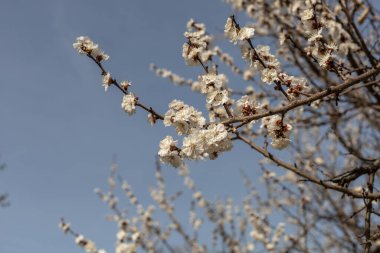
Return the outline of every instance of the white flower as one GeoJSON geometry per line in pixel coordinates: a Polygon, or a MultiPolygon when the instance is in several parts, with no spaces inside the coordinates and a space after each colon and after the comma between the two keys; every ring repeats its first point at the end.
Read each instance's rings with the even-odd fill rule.
{"type": "Polygon", "coordinates": [[[273,82],[278,80],[278,75],[276,69],[270,68],[264,68],[261,72],[261,80],[265,83],[269,84],[273,83],[273,82]]]}
{"type": "Polygon", "coordinates": [[[314,17],[314,13],[313,9],[308,9],[304,10],[301,14],[301,20],[303,20],[303,21],[312,19],[314,17]]]}
{"type": "Polygon", "coordinates": [[[170,136],[166,136],[160,143],[160,149],[158,153],[159,157],[162,162],[170,164],[175,167],[179,167],[182,163],[182,158],[180,157],[179,150],[176,145],[177,145],[178,141],[174,141],[172,137],[170,136]]]}
{"type": "Polygon", "coordinates": [[[236,103],[236,108],[240,116],[248,116],[257,113],[257,107],[258,107],[255,101],[254,100],[253,96],[243,95],[236,103]]]}
{"type": "Polygon", "coordinates": [[[124,111],[126,111],[129,115],[133,115],[135,112],[135,108],[137,100],[133,93],[128,93],[130,94],[124,95],[123,100],[121,106],[124,111]]]}
{"type": "MultiPolygon", "coordinates": [[[[264,62],[267,68],[278,70],[280,65],[280,63],[275,56],[270,53],[270,47],[268,46],[259,45],[258,47],[257,45],[256,51],[261,60],[264,62]]],[[[253,63],[253,67],[256,69],[261,70],[264,68],[261,63],[260,61],[256,60],[253,63]]],[[[251,49],[250,51],[251,53],[249,54],[252,54],[251,49]]],[[[250,56],[251,58],[252,61],[252,56],[250,56]]]]}
{"type": "Polygon", "coordinates": [[[206,102],[213,107],[215,107],[223,104],[227,102],[229,99],[227,90],[215,90],[208,93],[207,94],[206,102]]]}
{"type": "Polygon", "coordinates": [[[301,93],[306,92],[310,89],[305,78],[297,78],[293,76],[286,76],[284,79],[284,80],[288,85],[289,87],[286,92],[289,96],[290,99],[293,99],[299,97],[301,93]]]}
{"type": "Polygon", "coordinates": [[[308,36],[309,37],[307,41],[311,43],[321,39],[322,38],[323,38],[322,34],[323,28],[319,28],[321,29],[314,30],[310,32],[308,36]]]}
{"type": "Polygon", "coordinates": [[[113,80],[109,72],[107,72],[104,76],[103,74],[102,85],[105,89],[106,92],[111,85],[112,85],[113,81],[113,80]]]}
{"type": "Polygon", "coordinates": [[[241,46],[241,54],[243,59],[249,61],[249,66],[252,67],[254,62],[255,56],[254,58],[255,53],[254,52],[248,45],[243,45],[245,46],[241,46]]]}
{"type": "Polygon", "coordinates": [[[241,41],[246,40],[252,38],[254,34],[255,29],[250,27],[243,27],[239,29],[236,26],[233,21],[231,17],[229,17],[226,22],[224,32],[227,38],[229,38],[232,43],[236,44],[239,39],[241,41]]]}
{"type": "Polygon", "coordinates": [[[148,119],[149,124],[152,126],[156,123],[157,119],[157,117],[151,113],[149,113],[147,117],[148,119]]]}
{"type": "Polygon", "coordinates": [[[204,133],[204,138],[206,141],[206,145],[205,149],[211,159],[215,159],[217,157],[218,153],[230,150],[232,147],[232,143],[228,133],[223,124],[211,124],[208,128],[204,133]]]}
{"type": "Polygon", "coordinates": [[[76,244],[80,246],[83,246],[86,242],[87,244],[87,241],[84,237],[83,235],[78,235],[77,237],[76,235],[75,242],[76,244]]]}
{"type": "Polygon", "coordinates": [[[95,59],[99,62],[103,60],[108,60],[109,56],[102,51],[99,47],[97,43],[96,45],[89,37],[85,36],[79,36],[81,37],[77,37],[76,41],[73,43],[73,47],[77,50],[79,54],[89,54],[95,59]]]}
{"type": "Polygon", "coordinates": [[[252,232],[251,230],[250,236],[254,239],[258,241],[264,241],[265,239],[265,238],[264,234],[257,231],[258,230],[253,230],[252,232]]]}
{"type": "Polygon", "coordinates": [[[271,142],[271,146],[275,148],[280,150],[286,148],[290,143],[291,142],[290,139],[286,138],[273,138],[271,142]]]}
{"type": "Polygon", "coordinates": [[[202,51],[202,49],[194,46],[195,45],[189,45],[189,43],[185,43],[184,42],[183,47],[182,55],[185,60],[186,64],[190,66],[196,66],[200,64],[199,62],[199,58],[198,54],[202,51]]]}
{"type": "Polygon", "coordinates": [[[97,43],[96,45],[89,37],[85,36],[79,36],[81,37],[77,37],[76,41],[73,44],[74,49],[76,49],[77,50],[79,54],[84,54],[91,53],[92,50],[97,47],[97,43]]]}
{"type": "Polygon", "coordinates": [[[210,71],[210,72],[204,75],[200,75],[198,79],[201,84],[202,88],[201,89],[201,93],[205,94],[216,89],[221,90],[221,89],[225,89],[227,86],[228,81],[227,77],[223,74],[217,74],[214,72],[210,71]]]}
{"type": "Polygon", "coordinates": [[[209,121],[212,122],[216,122],[218,120],[226,120],[228,117],[228,115],[224,107],[225,106],[220,106],[216,107],[213,107],[209,108],[209,121]]]}
{"type": "Polygon", "coordinates": [[[229,17],[226,22],[224,32],[227,38],[229,38],[232,43],[236,44],[238,37],[238,30],[235,25],[231,17],[229,17]]]}
{"type": "Polygon", "coordinates": [[[187,25],[188,30],[186,31],[184,35],[187,39],[188,42],[183,45],[182,55],[187,65],[194,66],[200,64],[199,60],[200,61],[204,62],[208,61],[213,54],[214,53],[207,49],[209,44],[211,43],[212,37],[206,33],[205,25],[201,23],[197,23],[192,20],[190,20],[187,25]]]}
{"type": "Polygon", "coordinates": [[[70,230],[70,223],[66,223],[62,221],[59,223],[59,227],[66,235],[70,230]]]}
{"type": "Polygon", "coordinates": [[[196,160],[199,159],[203,159],[204,157],[204,144],[198,132],[184,138],[183,142],[183,146],[181,152],[183,155],[190,159],[196,160]]]}
{"type": "Polygon", "coordinates": [[[96,46],[91,52],[91,56],[93,56],[93,58],[94,58],[99,62],[103,60],[108,60],[109,58],[109,56],[103,51],[98,47],[98,45],[96,45],[96,46]]]}
{"type": "Polygon", "coordinates": [[[205,118],[203,117],[201,112],[199,112],[193,107],[185,104],[181,101],[177,100],[173,100],[169,105],[169,109],[166,113],[164,119],[164,125],[167,126],[173,125],[176,129],[179,135],[186,134],[190,134],[194,129],[198,129],[204,126],[205,122],[205,118]]]}
{"type": "Polygon", "coordinates": [[[115,253],[135,253],[137,249],[137,246],[133,243],[134,244],[130,243],[122,243],[118,244],[116,248],[115,253]]]}
{"type": "Polygon", "coordinates": [[[207,129],[203,129],[194,132],[187,137],[184,138],[183,145],[181,153],[183,156],[194,160],[203,159],[208,156],[211,159],[215,159],[218,155],[218,153],[232,149],[232,143],[229,135],[223,124],[211,124],[207,129]]]}
{"type": "Polygon", "coordinates": [[[289,138],[292,128],[291,124],[286,124],[282,118],[278,115],[274,115],[272,116],[263,118],[261,127],[262,127],[266,128],[268,132],[268,136],[272,139],[271,144],[274,148],[278,149],[282,149],[288,146],[291,142],[289,138]]]}
{"type": "Polygon", "coordinates": [[[138,241],[140,237],[140,233],[139,232],[135,232],[134,234],[133,232],[131,239],[132,237],[132,241],[137,242],[138,241]]]}
{"type": "Polygon", "coordinates": [[[117,232],[116,237],[118,241],[120,241],[124,240],[127,236],[127,232],[124,230],[121,229],[117,232]]]}
{"type": "Polygon", "coordinates": [[[244,40],[252,38],[254,34],[255,29],[250,27],[244,27],[240,29],[238,33],[238,39],[240,40],[244,40]]]}
{"type": "Polygon", "coordinates": [[[206,94],[206,101],[208,105],[212,107],[216,107],[225,103],[230,100],[229,99],[229,93],[227,89],[227,84],[228,80],[224,74],[216,74],[215,72],[211,71],[210,72],[204,75],[199,76],[199,80],[201,87],[201,93],[206,94]]]}
{"type": "Polygon", "coordinates": [[[133,84],[129,81],[122,81],[120,84],[121,87],[126,91],[128,91],[128,88],[133,84]]]}
{"type": "Polygon", "coordinates": [[[84,250],[88,253],[97,253],[97,249],[95,243],[89,240],[88,240],[86,244],[85,246],[84,244],[84,250]]]}

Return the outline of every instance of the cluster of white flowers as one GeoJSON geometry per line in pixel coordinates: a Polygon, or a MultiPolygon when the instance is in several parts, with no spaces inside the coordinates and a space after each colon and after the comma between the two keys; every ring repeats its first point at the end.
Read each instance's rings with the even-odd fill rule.
{"type": "Polygon", "coordinates": [[[89,37],[85,36],[81,36],[76,39],[75,43],[73,43],[73,47],[81,54],[86,54],[90,55],[99,62],[103,60],[108,60],[109,56],[102,51],[99,47],[99,45],[94,43],[89,37]]]}
{"type": "Polygon", "coordinates": [[[180,149],[177,147],[178,141],[174,141],[172,136],[166,136],[160,143],[159,145],[160,149],[158,153],[159,156],[161,161],[165,163],[170,164],[176,168],[182,165],[182,159],[180,155],[180,149]]]}
{"type": "Polygon", "coordinates": [[[268,135],[271,139],[271,146],[272,146],[277,149],[282,149],[288,146],[291,142],[289,138],[292,128],[291,124],[286,124],[281,116],[277,115],[273,115],[273,116],[266,117],[262,119],[262,123],[261,127],[266,128],[268,135]]]}
{"type": "Polygon", "coordinates": [[[116,235],[117,240],[115,252],[118,253],[133,253],[137,252],[137,249],[139,245],[140,234],[137,229],[133,226],[130,226],[128,221],[124,220],[123,220],[119,222],[119,230],[116,235]]]}
{"type": "Polygon", "coordinates": [[[88,239],[87,239],[82,235],[77,235],[75,238],[75,243],[79,246],[83,248],[87,253],[106,253],[106,251],[102,249],[99,250],[98,251],[94,242],[88,239]]]}
{"type": "Polygon", "coordinates": [[[205,62],[210,59],[213,54],[213,52],[208,49],[209,45],[212,41],[212,37],[206,33],[206,29],[204,24],[200,23],[196,23],[192,18],[187,24],[187,30],[184,34],[188,41],[183,44],[183,48],[182,55],[185,60],[186,64],[190,66],[196,66],[201,63],[198,61],[205,62]]]}
{"type": "Polygon", "coordinates": [[[306,53],[316,59],[321,67],[326,69],[330,68],[333,61],[333,53],[338,49],[334,42],[327,43],[323,35],[323,30],[326,25],[326,19],[318,18],[313,8],[309,8],[301,12],[300,17],[305,30],[305,33],[308,37],[309,47],[305,48],[306,53]]]}
{"type": "MultiPolygon", "coordinates": [[[[209,108],[209,121],[214,123],[220,121],[222,121],[228,119],[229,116],[226,111],[224,107],[223,106],[219,106],[221,107],[209,108]]],[[[231,107],[230,110],[231,111],[232,111],[231,107]]]]}
{"type": "Polygon", "coordinates": [[[249,39],[251,39],[253,37],[255,30],[254,28],[249,27],[245,27],[239,28],[235,23],[231,17],[229,17],[225,25],[224,32],[227,38],[229,38],[232,43],[236,44],[238,40],[239,41],[243,41],[249,39]]]}
{"type": "Polygon", "coordinates": [[[278,80],[278,73],[280,70],[280,63],[274,55],[270,53],[270,47],[261,45],[257,46],[256,50],[257,56],[254,51],[249,45],[243,45],[241,48],[242,58],[250,62],[250,66],[256,71],[259,71],[261,74],[261,80],[265,83],[270,84],[278,80]]]}
{"type": "Polygon", "coordinates": [[[195,160],[202,159],[206,157],[213,159],[217,158],[218,153],[226,151],[232,149],[232,144],[231,139],[228,133],[223,124],[211,124],[208,128],[196,131],[184,138],[183,142],[182,153],[184,157],[195,160]]]}
{"type": "Polygon", "coordinates": [[[177,100],[173,100],[169,105],[169,109],[166,113],[164,117],[164,121],[163,122],[165,126],[173,126],[177,130],[178,136],[183,134],[188,135],[194,130],[202,128],[205,124],[206,121],[201,112],[198,112],[194,107],[184,104],[184,102],[177,100]]]}
{"type": "Polygon", "coordinates": [[[258,113],[261,108],[261,107],[256,101],[254,96],[252,95],[245,95],[240,98],[240,99],[236,101],[236,108],[239,116],[249,116],[258,113]]]}
{"type": "Polygon", "coordinates": [[[221,106],[229,101],[229,92],[227,88],[228,78],[223,74],[218,74],[213,70],[205,74],[199,76],[199,81],[200,89],[201,93],[206,95],[206,99],[207,107],[209,108],[221,106]]]}
{"type": "Polygon", "coordinates": [[[293,99],[297,98],[303,93],[305,93],[309,91],[310,89],[305,78],[299,78],[292,76],[290,76],[284,73],[280,73],[279,76],[284,83],[288,88],[286,92],[287,92],[289,99],[293,99]]]}
{"type": "Polygon", "coordinates": [[[130,115],[133,115],[135,113],[136,107],[137,99],[134,95],[133,93],[129,93],[125,95],[124,95],[121,106],[122,109],[130,115]]]}
{"type": "Polygon", "coordinates": [[[170,164],[175,167],[178,167],[183,164],[182,161],[185,158],[195,160],[203,159],[207,157],[211,159],[216,159],[219,153],[230,150],[232,147],[231,137],[223,124],[210,124],[206,129],[197,129],[190,131],[191,133],[183,139],[183,145],[181,149],[177,147],[178,141],[174,141],[172,137],[168,136],[160,142],[160,149],[158,154],[162,162],[170,164]]]}

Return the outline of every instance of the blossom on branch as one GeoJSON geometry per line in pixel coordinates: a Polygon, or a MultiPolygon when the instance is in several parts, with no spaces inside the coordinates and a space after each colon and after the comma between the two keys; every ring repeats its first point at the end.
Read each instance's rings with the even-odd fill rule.
{"type": "Polygon", "coordinates": [[[103,60],[108,60],[109,56],[102,51],[99,47],[99,45],[94,43],[89,37],[85,36],[81,36],[77,38],[75,43],[73,43],[73,47],[81,54],[86,54],[90,55],[96,60],[99,62],[103,60]]]}
{"type": "Polygon", "coordinates": [[[180,151],[177,147],[177,145],[178,141],[174,141],[172,136],[166,136],[160,143],[159,147],[160,147],[158,154],[162,162],[170,164],[174,167],[179,167],[182,163],[182,159],[180,155],[180,151]]]}
{"type": "Polygon", "coordinates": [[[183,134],[188,135],[194,130],[199,129],[203,127],[206,121],[201,112],[199,112],[193,107],[185,104],[181,101],[177,100],[173,100],[169,105],[169,109],[166,113],[163,122],[166,127],[171,125],[175,127],[179,136],[183,134]]]}
{"type": "Polygon", "coordinates": [[[136,109],[137,98],[135,97],[133,93],[129,93],[129,94],[124,95],[121,106],[123,110],[129,114],[129,115],[133,115],[135,113],[136,109]]]}
{"type": "Polygon", "coordinates": [[[236,44],[238,40],[239,41],[242,41],[250,39],[253,37],[255,29],[250,27],[246,27],[238,28],[231,17],[229,17],[225,25],[224,32],[227,38],[229,38],[232,43],[236,44]]]}
{"type": "Polygon", "coordinates": [[[283,119],[281,116],[277,115],[273,115],[273,116],[263,118],[261,127],[267,129],[268,136],[272,139],[271,144],[274,148],[278,149],[282,149],[288,146],[291,142],[289,138],[292,128],[293,127],[289,124],[284,123],[283,119]]]}

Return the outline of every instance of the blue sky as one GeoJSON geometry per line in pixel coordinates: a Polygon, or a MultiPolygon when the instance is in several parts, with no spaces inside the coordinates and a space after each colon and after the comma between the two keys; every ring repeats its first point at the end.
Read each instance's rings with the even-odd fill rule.
{"type": "MultiPolygon", "coordinates": [[[[146,113],[140,110],[131,118],[120,109],[122,95],[115,89],[110,89],[106,94],[101,86],[101,78],[95,65],[86,58],[77,54],[72,47],[75,37],[87,34],[111,56],[105,66],[117,80],[132,80],[132,91],[138,95],[143,103],[151,105],[161,113],[166,111],[168,103],[176,98],[198,107],[204,106],[204,98],[184,88],[174,87],[166,80],[158,78],[149,69],[150,62],[168,68],[181,75],[195,79],[202,69],[186,67],[181,55],[186,22],[191,18],[205,23],[209,31],[218,34],[218,40],[222,40],[222,32],[226,17],[232,13],[231,7],[219,0],[117,0],[111,1],[89,0],[2,0],[0,11],[0,40],[2,79],[0,86],[0,148],[1,160],[7,163],[7,170],[0,172],[0,192],[9,192],[11,205],[0,210],[0,253],[45,252],[83,252],[73,242],[72,238],[62,234],[57,225],[60,217],[64,217],[71,222],[75,229],[97,242],[98,246],[112,252],[115,239],[115,225],[104,220],[108,210],[97,198],[93,191],[95,187],[106,188],[106,179],[112,159],[116,154],[121,173],[131,184],[142,203],[150,203],[148,188],[154,184],[154,162],[160,140],[174,131],[161,125],[152,128],[146,121],[146,113]]],[[[257,157],[246,147],[236,142],[234,151],[223,155],[217,160],[191,164],[192,173],[197,183],[211,199],[230,195],[239,198],[244,192],[238,170],[243,169],[252,176],[258,174],[257,157]]],[[[181,188],[182,182],[169,167],[164,167],[166,179],[172,192],[181,188]]]]}

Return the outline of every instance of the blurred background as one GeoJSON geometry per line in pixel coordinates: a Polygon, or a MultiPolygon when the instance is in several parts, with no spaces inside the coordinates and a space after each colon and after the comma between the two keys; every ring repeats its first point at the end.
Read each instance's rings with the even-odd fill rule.
{"type": "MultiPolygon", "coordinates": [[[[187,21],[191,18],[206,24],[207,30],[215,35],[215,43],[239,59],[239,49],[231,45],[222,38],[225,21],[233,12],[230,6],[220,0],[160,0],[114,0],[110,1],[92,0],[2,0],[0,10],[1,50],[0,67],[2,74],[0,88],[0,161],[6,163],[6,169],[0,172],[0,192],[9,193],[10,206],[0,209],[0,253],[40,252],[83,252],[74,243],[72,237],[66,236],[58,229],[59,218],[63,217],[71,223],[73,228],[96,242],[99,248],[104,248],[109,252],[114,252],[116,225],[103,219],[110,212],[105,204],[101,203],[93,190],[96,186],[105,190],[112,161],[117,161],[119,172],[131,185],[140,201],[146,205],[152,202],[149,193],[149,188],[155,184],[154,171],[159,142],[167,135],[174,135],[173,129],[164,127],[161,122],[152,128],[147,121],[147,113],[141,110],[131,117],[120,109],[122,94],[112,87],[105,94],[99,70],[88,58],[78,55],[71,45],[77,36],[88,35],[111,57],[104,65],[116,80],[132,80],[131,91],[138,95],[143,103],[164,114],[169,103],[174,99],[179,99],[204,111],[204,96],[192,92],[186,87],[175,87],[168,81],[155,76],[148,68],[151,63],[167,68],[184,77],[195,79],[203,70],[199,67],[187,67],[181,55],[187,21]]],[[[261,171],[257,165],[258,157],[246,146],[235,142],[235,148],[214,161],[190,163],[191,172],[197,184],[210,200],[230,196],[240,201],[245,193],[239,170],[244,170],[251,178],[260,175],[261,171]]],[[[183,188],[183,182],[171,167],[162,166],[169,192],[173,193],[183,188]]],[[[183,225],[188,226],[189,200],[179,201],[177,206],[179,215],[184,217],[183,225]]],[[[243,82],[230,72],[226,72],[233,86],[244,91],[243,82]]],[[[126,199],[121,199],[121,207],[126,203],[126,199]]]]}

